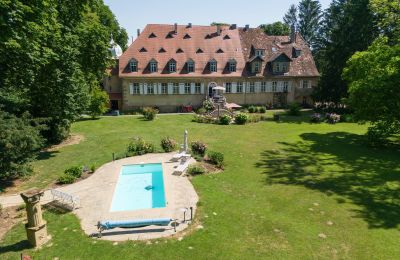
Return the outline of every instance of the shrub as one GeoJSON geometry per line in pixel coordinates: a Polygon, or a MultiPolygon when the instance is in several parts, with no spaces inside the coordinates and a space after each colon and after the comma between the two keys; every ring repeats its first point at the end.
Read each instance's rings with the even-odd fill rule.
{"type": "Polygon", "coordinates": [[[310,121],[314,123],[318,123],[322,122],[322,118],[321,114],[317,113],[315,113],[310,116],[310,121]]]}
{"type": "Polygon", "coordinates": [[[76,178],[80,178],[82,174],[83,168],[80,166],[74,166],[69,168],[64,171],[64,174],[74,176],[76,178]]]}
{"type": "Polygon", "coordinates": [[[287,114],[293,116],[298,116],[302,113],[300,111],[301,109],[301,108],[299,104],[295,102],[294,102],[290,104],[289,103],[288,111],[287,109],[287,114]]]}
{"type": "Polygon", "coordinates": [[[166,137],[161,140],[161,145],[162,149],[166,152],[171,152],[177,149],[178,146],[176,141],[175,140],[168,137],[166,137]]]}
{"type": "Polygon", "coordinates": [[[201,107],[197,110],[197,114],[203,115],[204,114],[207,112],[206,108],[202,107],[201,107]]]}
{"type": "Polygon", "coordinates": [[[206,171],[204,167],[200,165],[192,165],[188,167],[187,172],[188,174],[193,175],[197,175],[204,174],[206,171]]]}
{"type": "Polygon", "coordinates": [[[200,141],[196,141],[191,143],[191,148],[192,152],[199,155],[204,156],[205,153],[207,149],[207,145],[204,143],[200,141]]]}
{"type": "Polygon", "coordinates": [[[74,183],[77,178],[72,175],[68,174],[64,174],[58,178],[58,183],[63,184],[69,184],[74,183]]]}
{"type": "Polygon", "coordinates": [[[255,106],[251,106],[248,108],[248,112],[251,113],[256,113],[257,112],[257,108],[255,106]]]}
{"type": "Polygon", "coordinates": [[[150,107],[146,107],[142,109],[142,114],[145,119],[150,121],[155,119],[155,118],[159,111],[157,109],[150,107]]]}
{"type": "Polygon", "coordinates": [[[210,124],[217,123],[218,119],[213,118],[212,116],[206,115],[195,115],[193,119],[192,120],[193,122],[202,123],[206,123],[210,124]]]}
{"type": "Polygon", "coordinates": [[[91,95],[90,96],[90,103],[88,107],[88,111],[90,115],[94,118],[103,114],[108,111],[109,98],[108,94],[104,91],[97,87],[95,87],[92,91],[91,95]]]}
{"type": "Polygon", "coordinates": [[[260,121],[261,120],[261,116],[259,115],[250,115],[248,118],[248,122],[251,123],[256,123],[260,121]]]}
{"type": "Polygon", "coordinates": [[[209,161],[213,164],[219,167],[223,167],[224,159],[224,155],[222,153],[213,151],[209,151],[207,155],[209,161]]]}
{"type": "Polygon", "coordinates": [[[94,173],[96,169],[95,165],[91,165],[90,170],[91,173],[94,173]]]}
{"type": "Polygon", "coordinates": [[[212,111],[214,110],[214,106],[212,102],[209,100],[205,100],[203,103],[203,108],[208,112],[212,111]]]}
{"type": "Polygon", "coordinates": [[[266,107],[262,106],[258,108],[258,112],[261,113],[266,113],[266,107]]]}
{"type": "Polygon", "coordinates": [[[154,150],[154,145],[151,143],[147,142],[140,137],[135,137],[128,145],[127,150],[127,154],[132,155],[142,155],[148,153],[152,153],[154,150]]]}
{"type": "Polygon", "coordinates": [[[340,122],[340,115],[333,113],[329,114],[326,114],[326,119],[328,123],[333,124],[340,122]]]}
{"type": "Polygon", "coordinates": [[[248,116],[246,114],[240,113],[238,114],[236,114],[234,119],[236,124],[241,125],[247,124],[246,123],[248,120],[248,116]]]}
{"type": "Polygon", "coordinates": [[[220,124],[225,125],[229,125],[231,121],[231,117],[228,115],[222,115],[221,117],[220,115],[219,122],[220,124]]]}

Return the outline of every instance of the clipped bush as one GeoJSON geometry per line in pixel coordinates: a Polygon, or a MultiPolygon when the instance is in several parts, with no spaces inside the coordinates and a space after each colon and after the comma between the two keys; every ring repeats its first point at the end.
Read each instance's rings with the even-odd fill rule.
{"type": "Polygon", "coordinates": [[[209,151],[207,154],[208,159],[210,162],[211,163],[219,167],[223,167],[224,161],[224,156],[221,152],[209,151]]]}
{"type": "Polygon", "coordinates": [[[64,171],[64,174],[72,176],[76,178],[80,178],[82,174],[83,170],[84,169],[80,166],[74,166],[69,168],[64,171]]]}
{"type": "Polygon", "coordinates": [[[316,113],[312,114],[310,117],[310,121],[313,123],[319,123],[323,121],[323,119],[321,115],[322,114],[316,113]]]}
{"type": "Polygon", "coordinates": [[[166,137],[161,140],[161,145],[162,149],[166,152],[171,152],[175,150],[177,150],[178,145],[176,141],[173,139],[169,137],[166,137]]]}
{"type": "Polygon", "coordinates": [[[154,145],[151,143],[147,142],[140,137],[136,137],[132,139],[132,141],[128,144],[127,151],[127,155],[132,155],[130,156],[137,155],[142,155],[148,153],[152,153],[154,150],[154,145]]]}
{"type": "Polygon", "coordinates": [[[91,165],[90,170],[91,173],[94,173],[96,169],[96,166],[95,165],[91,165]]]}
{"type": "Polygon", "coordinates": [[[155,119],[155,118],[159,111],[157,109],[150,107],[146,107],[142,109],[142,114],[145,119],[150,121],[155,119]]]}
{"type": "Polygon", "coordinates": [[[248,116],[246,114],[240,113],[238,114],[236,114],[234,120],[236,124],[241,125],[247,124],[246,123],[248,120],[248,116]]]}
{"type": "Polygon", "coordinates": [[[220,124],[225,125],[229,125],[231,121],[231,117],[228,115],[222,115],[221,117],[220,115],[219,122],[220,124]]]}
{"type": "Polygon", "coordinates": [[[248,108],[248,112],[251,113],[256,113],[257,111],[257,107],[253,106],[251,106],[248,108]]]}
{"type": "Polygon", "coordinates": [[[204,143],[200,141],[195,141],[191,143],[191,149],[194,154],[198,154],[199,155],[204,156],[207,149],[207,145],[204,143]]]}
{"type": "Polygon", "coordinates": [[[74,183],[77,178],[72,175],[67,174],[63,174],[63,175],[59,177],[57,181],[58,181],[59,184],[69,184],[74,183]]]}
{"type": "Polygon", "coordinates": [[[196,175],[204,174],[206,171],[204,167],[200,165],[192,165],[188,167],[187,172],[188,174],[193,176],[196,175]]]}
{"type": "Polygon", "coordinates": [[[262,106],[258,108],[258,112],[261,113],[266,113],[266,107],[264,106],[262,106]]]}
{"type": "Polygon", "coordinates": [[[301,108],[299,104],[295,102],[294,102],[290,104],[289,103],[288,111],[287,109],[287,114],[291,116],[297,116],[301,115],[301,108]]]}

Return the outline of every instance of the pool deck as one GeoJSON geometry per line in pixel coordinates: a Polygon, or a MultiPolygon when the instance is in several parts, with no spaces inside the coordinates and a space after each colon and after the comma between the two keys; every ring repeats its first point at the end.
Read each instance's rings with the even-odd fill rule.
{"type": "MultiPolygon", "coordinates": [[[[187,228],[188,222],[183,223],[183,215],[182,208],[186,208],[193,207],[193,215],[195,214],[198,197],[190,181],[187,177],[172,175],[173,171],[179,164],[179,162],[170,162],[170,160],[175,153],[163,153],[159,154],[149,154],[127,158],[108,163],[97,169],[93,175],[86,179],[70,185],[58,188],[56,189],[80,198],[80,206],[74,212],[80,220],[83,231],[88,235],[93,235],[97,234],[96,222],[106,220],[119,221],[136,219],[165,218],[177,219],[178,225],[175,233],[173,227],[150,226],[141,228],[129,229],[122,229],[118,228],[103,231],[101,239],[114,241],[137,240],[145,240],[171,236],[187,228]],[[115,187],[118,180],[121,168],[124,165],[140,163],[162,163],[166,204],[166,208],[156,208],[130,211],[110,212],[111,205],[115,187]]],[[[50,191],[46,191],[43,200],[43,204],[51,201],[50,191]]],[[[190,215],[190,210],[186,214],[186,220],[190,215]]],[[[193,164],[194,159],[190,159],[193,164]]]]}

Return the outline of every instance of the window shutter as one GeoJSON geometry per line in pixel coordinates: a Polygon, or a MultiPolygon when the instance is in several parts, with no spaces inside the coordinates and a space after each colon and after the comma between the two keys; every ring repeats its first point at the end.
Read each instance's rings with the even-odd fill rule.
{"type": "Polygon", "coordinates": [[[255,92],[257,93],[261,92],[261,82],[255,82],[255,92]]]}
{"type": "Polygon", "coordinates": [[[231,93],[236,93],[237,85],[237,83],[236,82],[232,82],[231,91],[231,93]]]}
{"type": "Polygon", "coordinates": [[[133,83],[129,83],[129,92],[132,96],[133,94],[133,83]]]}
{"type": "Polygon", "coordinates": [[[168,94],[173,94],[173,83],[168,83],[168,94]]]}
{"type": "Polygon", "coordinates": [[[204,83],[201,83],[201,94],[204,94],[204,83]]]}
{"type": "Polygon", "coordinates": [[[144,94],[144,88],[143,83],[139,83],[139,92],[141,95],[144,94]]]}
{"type": "Polygon", "coordinates": [[[179,83],[179,94],[184,94],[184,90],[185,86],[184,83],[179,83]]]}
{"type": "Polygon", "coordinates": [[[146,96],[147,94],[147,83],[144,83],[143,86],[143,90],[144,90],[143,92],[146,96]]]}
{"type": "Polygon", "coordinates": [[[190,86],[191,84],[191,94],[195,94],[195,83],[191,83],[190,86]]]}
{"type": "Polygon", "coordinates": [[[221,85],[223,85],[223,87],[225,90],[223,90],[223,93],[226,93],[226,84],[225,82],[221,85]]]}

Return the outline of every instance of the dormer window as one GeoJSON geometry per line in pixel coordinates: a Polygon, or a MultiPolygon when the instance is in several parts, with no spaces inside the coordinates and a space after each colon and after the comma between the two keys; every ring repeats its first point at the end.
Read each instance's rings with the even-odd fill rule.
{"type": "Polygon", "coordinates": [[[138,62],[134,59],[132,59],[129,63],[130,71],[133,72],[137,72],[138,68],[138,62]]]}
{"type": "Polygon", "coordinates": [[[213,61],[212,59],[209,63],[209,68],[211,72],[217,72],[217,61],[213,59],[213,61]]]}
{"type": "Polygon", "coordinates": [[[273,65],[273,72],[276,73],[284,73],[288,72],[289,64],[288,62],[273,62],[272,67],[273,65]]]}
{"type": "Polygon", "coordinates": [[[186,35],[182,38],[185,39],[190,39],[192,37],[188,34],[184,34],[186,35]]]}
{"type": "Polygon", "coordinates": [[[188,73],[193,73],[195,70],[195,65],[194,61],[190,59],[190,60],[187,61],[187,69],[188,73]]]}
{"type": "Polygon", "coordinates": [[[165,53],[167,51],[163,48],[160,48],[159,53],[165,53]]]}
{"type": "Polygon", "coordinates": [[[139,52],[147,52],[147,49],[143,47],[143,48],[140,49],[139,52]]]}
{"type": "Polygon", "coordinates": [[[223,39],[226,40],[231,39],[229,35],[225,35],[223,39]]]}
{"type": "Polygon", "coordinates": [[[153,33],[152,32],[149,36],[149,38],[156,38],[157,36],[153,33]]]}
{"type": "Polygon", "coordinates": [[[199,49],[197,49],[196,53],[203,53],[203,51],[200,47],[199,49]]]}
{"type": "Polygon", "coordinates": [[[157,61],[153,59],[150,61],[150,72],[153,73],[157,72],[158,70],[157,61]]]}
{"type": "Polygon", "coordinates": [[[236,72],[236,60],[232,59],[230,60],[229,61],[229,65],[228,63],[229,71],[230,72],[236,72]]]}
{"type": "Polygon", "coordinates": [[[173,38],[173,37],[172,33],[168,33],[166,36],[167,39],[173,38]]]}
{"type": "Polygon", "coordinates": [[[180,48],[178,48],[176,52],[177,53],[183,53],[183,50],[180,48]]]}
{"type": "Polygon", "coordinates": [[[253,63],[253,73],[259,73],[261,69],[261,62],[257,61],[256,61],[254,62],[253,63]]]}
{"type": "Polygon", "coordinates": [[[225,52],[221,49],[219,49],[215,52],[218,53],[223,53],[225,52]]]}
{"type": "Polygon", "coordinates": [[[174,60],[170,60],[169,63],[169,72],[171,73],[176,72],[176,61],[174,60]]]}
{"type": "Polygon", "coordinates": [[[262,57],[263,55],[264,57],[264,50],[262,49],[256,49],[255,51],[255,55],[258,56],[262,57]]]}

